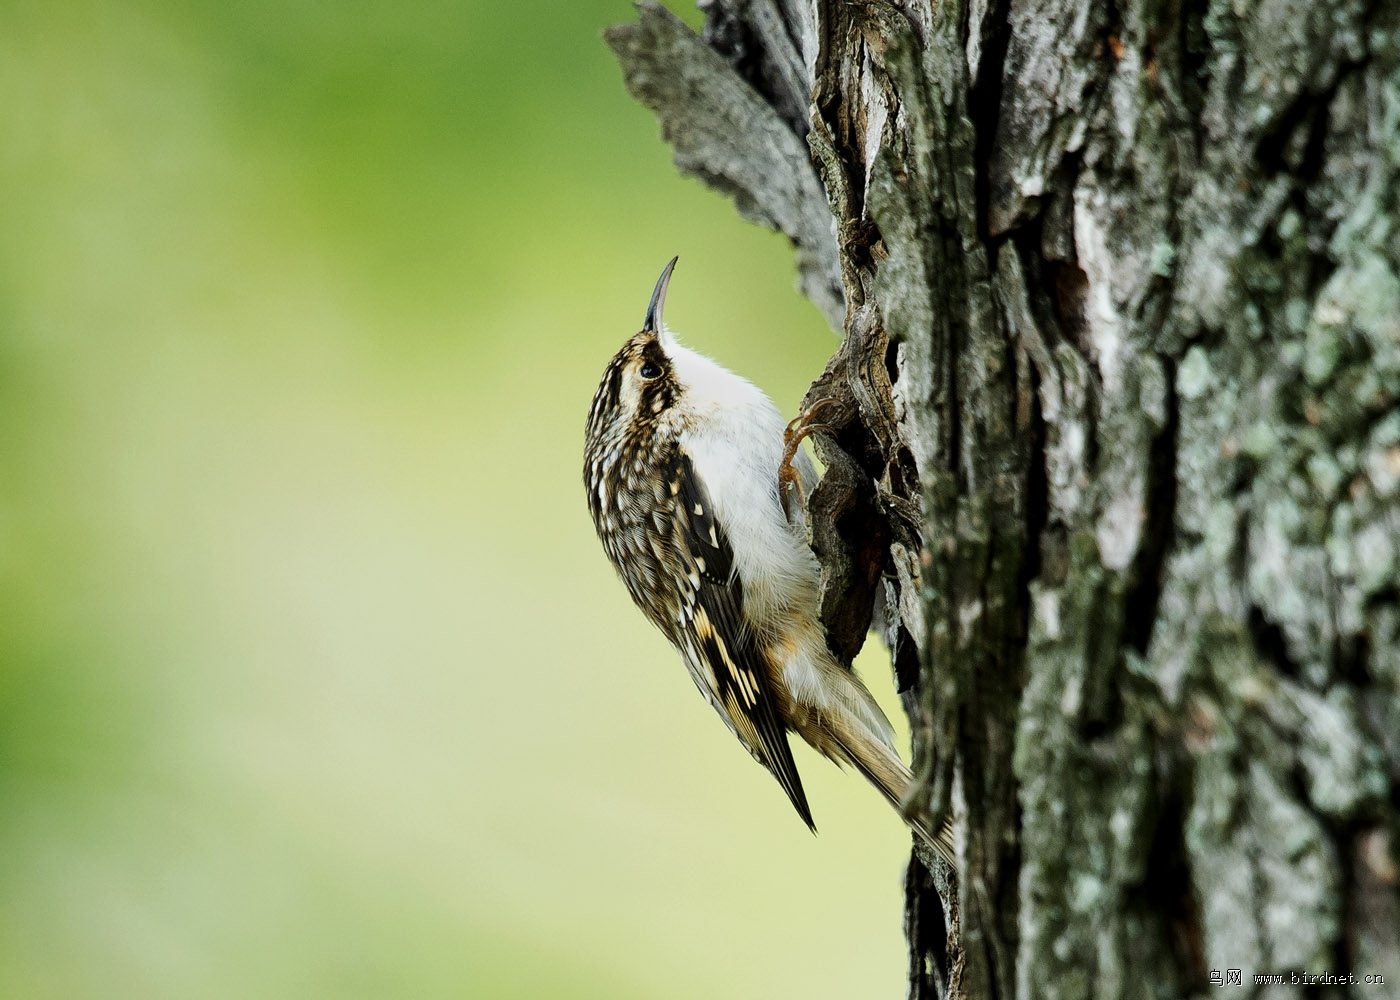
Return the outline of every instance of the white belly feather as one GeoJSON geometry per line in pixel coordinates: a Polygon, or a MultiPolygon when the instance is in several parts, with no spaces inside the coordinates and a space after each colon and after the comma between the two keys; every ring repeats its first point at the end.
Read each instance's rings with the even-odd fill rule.
{"type": "MultiPolygon", "coordinates": [[[[681,442],[714,505],[715,517],[727,533],[734,555],[734,568],[743,586],[745,617],[762,640],[783,651],[783,674],[789,693],[797,701],[820,709],[830,702],[820,663],[830,659],[818,621],[819,565],[803,537],[787,522],[778,493],[778,473],[783,451],[786,422],[774,403],[756,386],[674,342],[667,348],[688,389],[678,405],[688,414],[681,442]]],[[[807,489],[813,485],[814,471],[804,454],[797,463],[807,489]]]]}

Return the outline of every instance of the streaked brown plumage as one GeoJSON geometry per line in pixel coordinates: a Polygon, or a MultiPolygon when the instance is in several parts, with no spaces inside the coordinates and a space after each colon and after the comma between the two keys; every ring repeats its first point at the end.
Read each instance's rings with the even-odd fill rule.
{"type": "MultiPolygon", "coordinates": [[[[819,569],[800,528],[789,520],[779,494],[785,423],[769,399],[747,381],[677,343],[660,320],[673,260],[657,282],[642,330],[630,338],[608,364],[590,409],[586,434],[584,477],[590,511],[603,546],[637,605],[676,647],[698,688],[748,751],[774,775],[805,823],[814,824],[786,737],[790,728],[831,760],[856,767],[900,810],[913,777],[893,748],[890,724],[858,678],[830,655],[816,611],[819,569]]],[[[917,817],[908,820],[916,833],[952,864],[954,856],[949,830],[933,833],[917,817]]],[[[794,463],[808,485],[816,480],[810,461],[799,452],[794,463]]]]}

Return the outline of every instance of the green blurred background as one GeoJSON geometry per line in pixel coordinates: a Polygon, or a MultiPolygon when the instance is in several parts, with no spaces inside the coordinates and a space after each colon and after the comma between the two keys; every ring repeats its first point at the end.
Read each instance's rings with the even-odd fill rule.
{"type": "MultiPolygon", "coordinates": [[[[629,99],[599,29],[633,15],[623,0],[569,3],[6,0],[0,6],[0,996],[18,998],[526,997],[673,998],[894,997],[902,994],[900,882],[908,835],[863,782],[798,749],[822,836],[809,836],[772,779],[750,760],[697,695],[674,653],[632,608],[593,536],[580,483],[582,421],[603,364],[639,322],[659,266],[681,254],[667,315],[686,340],[761,383],[789,413],[837,341],[797,293],[785,240],[742,223],[727,202],[676,175],[651,115],[629,99]]],[[[888,672],[872,646],[862,666],[891,710],[888,672]]]]}

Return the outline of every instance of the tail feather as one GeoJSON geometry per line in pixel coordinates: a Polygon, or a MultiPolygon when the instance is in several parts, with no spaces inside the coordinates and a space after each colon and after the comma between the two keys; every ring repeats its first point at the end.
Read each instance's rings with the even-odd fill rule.
{"type": "Polygon", "coordinates": [[[815,749],[839,764],[848,764],[858,771],[881,793],[920,840],[956,870],[956,854],[951,825],[946,822],[935,832],[923,816],[906,814],[905,802],[914,782],[913,775],[893,747],[893,733],[889,722],[866,688],[853,673],[833,666],[821,673],[823,699],[819,706],[789,705],[788,723],[815,749]]]}
{"type": "Polygon", "coordinates": [[[957,862],[951,826],[947,821],[936,834],[922,816],[907,814],[904,800],[913,783],[913,774],[889,746],[863,738],[863,734],[843,734],[838,731],[832,734],[843,752],[842,756],[876,787],[917,836],[932,850],[956,870],[957,862]]]}
{"type": "Polygon", "coordinates": [[[946,822],[936,833],[922,816],[908,814],[905,809],[905,800],[914,782],[912,773],[889,744],[868,730],[861,720],[838,710],[822,716],[815,727],[810,727],[801,733],[815,748],[838,763],[848,764],[861,773],[884,797],[918,837],[932,850],[957,870],[955,845],[950,824],[946,822]]]}

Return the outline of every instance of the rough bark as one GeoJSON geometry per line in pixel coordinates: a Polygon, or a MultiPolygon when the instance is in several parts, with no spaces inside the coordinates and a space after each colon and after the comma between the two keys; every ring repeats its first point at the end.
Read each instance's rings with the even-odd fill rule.
{"type": "Polygon", "coordinates": [[[1362,981],[1314,988],[1311,995],[1373,997],[1400,990],[1397,806],[1400,802],[1400,4],[1392,0],[1156,0],[709,0],[703,39],[655,3],[639,4],[640,22],[607,32],[633,94],[658,113],[680,168],[733,195],[742,212],[793,239],[802,287],[844,337],[807,399],[835,398],[817,447],[829,470],[811,503],[813,544],[824,566],[824,613],[834,651],[853,657],[877,612],[912,723],[920,793],[909,807],[955,818],[962,847],[961,876],[914,857],[906,884],[911,997],[1176,997],[1207,991],[1214,971],[1243,970],[1240,996],[1297,996],[1297,986],[1253,985],[1255,973],[1355,973],[1362,981]]]}

